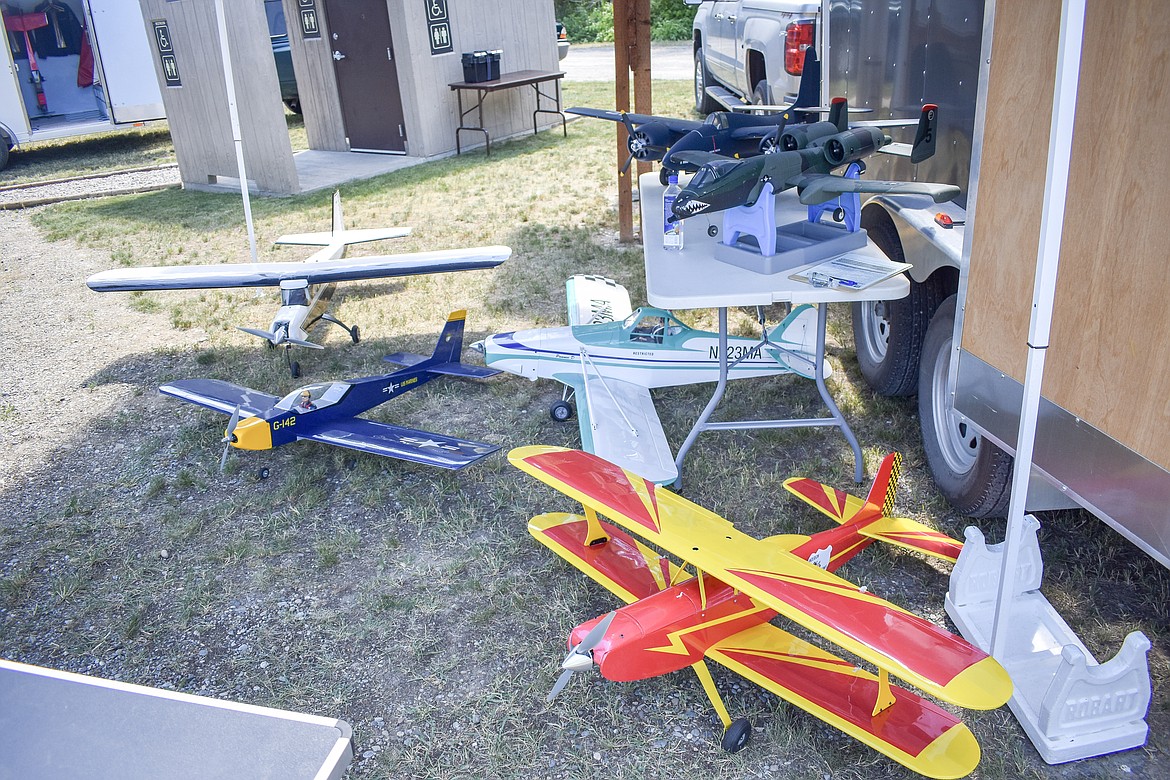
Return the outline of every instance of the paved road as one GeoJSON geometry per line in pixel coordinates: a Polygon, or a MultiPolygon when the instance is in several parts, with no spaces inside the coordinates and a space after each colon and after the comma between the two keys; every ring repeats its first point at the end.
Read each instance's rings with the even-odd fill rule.
{"type": "MultiPolygon", "coordinates": [[[[566,74],[566,81],[614,81],[614,53],[612,44],[572,44],[564,60],[560,60],[560,67],[566,74]]],[[[693,65],[691,42],[653,43],[651,49],[651,71],[653,79],[676,80],[691,80],[693,65]]]]}

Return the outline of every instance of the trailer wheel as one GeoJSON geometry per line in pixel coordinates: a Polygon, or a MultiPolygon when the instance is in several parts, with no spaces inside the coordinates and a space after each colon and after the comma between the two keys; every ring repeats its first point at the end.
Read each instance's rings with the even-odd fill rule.
{"type": "MultiPolygon", "coordinates": [[[[953,291],[943,276],[937,273],[921,283],[911,280],[909,295],[899,300],[858,302],[852,305],[852,321],[855,349],[861,373],[871,388],[881,396],[912,396],[917,390],[922,343],[931,318],[941,301],[953,291]]],[[[888,218],[866,226],[863,213],[863,224],[874,244],[894,262],[904,262],[904,256],[896,227],[888,218]]]]}
{"type": "Polygon", "coordinates": [[[0,131],[0,170],[5,169],[9,161],[10,155],[10,140],[5,132],[0,131]]]}
{"type": "Polygon", "coordinates": [[[696,112],[705,115],[716,111],[720,108],[719,104],[706,93],[706,87],[713,85],[711,77],[705,65],[703,47],[695,47],[694,56],[695,67],[694,72],[694,104],[696,112]]]}
{"type": "Polygon", "coordinates": [[[1012,457],[978,434],[970,424],[954,412],[952,398],[953,390],[948,381],[957,299],[952,295],[941,304],[930,323],[923,346],[918,392],[918,408],[925,455],[933,480],[953,507],[965,515],[978,518],[1003,517],[1008,509],[1013,463],[1012,457]]]}

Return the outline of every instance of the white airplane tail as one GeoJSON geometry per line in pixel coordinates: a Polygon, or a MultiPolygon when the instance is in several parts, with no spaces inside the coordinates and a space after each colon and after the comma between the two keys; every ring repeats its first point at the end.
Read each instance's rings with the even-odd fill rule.
{"type": "Polygon", "coordinates": [[[594,275],[576,275],[567,280],[566,287],[568,310],[568,323],[572,326],[596,324],[624,320],[632,311],[629,295],[624,287],[611,279],[594,275]]]}
{"type": "MultiPolygon", "coordinates": [[[[344,220],[340,194],[339,190],[334,192],[331,225],[331,231],[283,235],[274,242],[279,245],[300,245],[328,247],[335,251],[328,253],[317,253],[329,258],[336,258],[346,246],[359,243],[403,237],[410,234],[411,229],[407,227],[377,228],[349,230],[344,227],[344,220]]],[[[314,255],[310,260],[321,259],[314,255]]]]}
{"type": "MultiPolygon", "coordinates": [[[[768,337],[771,345],[769,350],[775,359],[786,366],[795,373],[806,378],[815,378],[816,360],[817,308],[809,304],[801,304],[793,309],[781,323],[768,330],[768,337]]],[[[823,376],[827,378],[832,374],[831,364],[825,359],[823,376]]]]}

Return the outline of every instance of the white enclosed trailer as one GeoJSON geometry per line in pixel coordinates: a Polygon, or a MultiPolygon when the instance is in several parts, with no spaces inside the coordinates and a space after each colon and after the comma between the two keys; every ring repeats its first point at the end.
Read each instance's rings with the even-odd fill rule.
{"type": "Polygon", "coordinates": [[[6,0],[0,8],[7,42],[0,56],[0,168],[6,166],[10,149],[35,141],[65,138],[129,127],[166,117],[158,82],[154,76],[153,51],[139,3],[122,0],[6,0]]]}

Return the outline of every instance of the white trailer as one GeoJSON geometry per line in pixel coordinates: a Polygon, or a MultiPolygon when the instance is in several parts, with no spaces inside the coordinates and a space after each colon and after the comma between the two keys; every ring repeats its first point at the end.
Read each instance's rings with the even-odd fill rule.
{"type": "Polygon", "coordinates": [[[147,121],[166,118],[152,59],[154,55],[139,3],[126,0],[6,0],[0,10],[7,44],[0,56],[0,170],[7,164],[10,150],[31,142],[64,138],[141,125],[147,121]]]}

